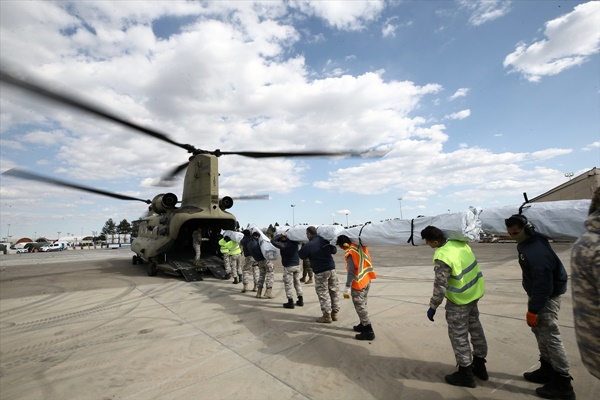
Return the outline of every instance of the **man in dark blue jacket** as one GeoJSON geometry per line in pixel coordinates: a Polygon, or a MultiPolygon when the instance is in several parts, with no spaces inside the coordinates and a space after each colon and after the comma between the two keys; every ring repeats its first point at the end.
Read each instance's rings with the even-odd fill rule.
{"type": "Polygon", "coordinates": [[[338,315],[340,308],[338,289],[338,279],[336,274],[334,258],[331,256],[337,252],[337,248],[324,238],[317,234],[317,229],[313,226],[309,226],[306,230],[306,234],[309,241],[299,251],[299,257],[302,259],[309,259],[314,273],[315,285],[315,289],[319,299],[323,315],[315,320],[316,322],[323,323],[330,323],[338,320],[338,315]]]}
{"type": "Polygon", "coordinates": [[[303,298],[303,292],[301,286],[300,279],[301,269],[299,259],[299,243],[288,239],[286,232],[282,232],[271,239],[271,243],[280,250],[282,264],[284,268],[283,276],[284,286],[288,302],[282,305],[283,307],[291,309],[295,308],[295,305],[302,306],[304,305],[303,298]],[[295,289],[298,300],[294,305],[293,298],[293,293],[292,289],[295,289]]]}
{"type": "Polygon", "coordinates": [[[536,233],[533,225],[522,214],[516,214],[505,220],[507,231],[513,239],[518,242],[517,248],[519,257],[519,263],[522,270],[522,285],[528,296],[528,309],[526,315],[526,320],[536,338],[540,354],[540,368],[536,371],[525,373],[524,378],[529,381],[545,385],[535,390],[540,397],[551,399],[576,399],[571,382],[572,378],[569,373],[570,368],[566,353],[561,338],[558,321],[558,313],[560,309],[560,296],[566,292],[567,286],[567,274],[563,265],[546,238],[536,233]]]}

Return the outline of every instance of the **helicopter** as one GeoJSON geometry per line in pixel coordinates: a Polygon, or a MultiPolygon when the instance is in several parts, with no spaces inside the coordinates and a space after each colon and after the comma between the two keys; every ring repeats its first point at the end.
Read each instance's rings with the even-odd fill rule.
{"type": "MultiPolygon", "coordinates": [[[[6,170],[3,175],[50,184],[123,200],[141,201],[148,204],[148,213],[134,223],[133,240],[131,244],[133,265],[146,264],[146,271],[149,276],[155,276],[158,270],[173,275],[182,276],[188,281],[201,281],[206,271],[210,271],[217,278],[224,278],[226,274],[218,243],[222,230],[236,231],[240,227],[234,215],[228,211],[233,205],[235,197],[219,197],[218,158],[224,155],[236,155],[254,158],[289,157],[349,157],[378,158],[388,153],[376,150],[332,152],[316,151],[288,152],[224,151],[218,149],[211,151],[196,148],[192,145],[179,143],[159,131],[133,123],[71,94],[58,92],[30,79],[22,79],[3,70],[0,73],[0,81],[41,98],[94,115],[121,125],[132,130],[181,148],[192,154],[188,160],[160,179],[162,184],[171,184],[177,175],[185,171],[181,201],[175,193],[162,193],[149,200],[132,197],[41,175],[19,169],[6,170]],[[208,240],[203,241],[200,264],[194,263],[194,252],[192,244],[192,233],[200,227],[208,240]]],[[[238,196],[241,200],[268,199],[269,195],[238,196]]]]}

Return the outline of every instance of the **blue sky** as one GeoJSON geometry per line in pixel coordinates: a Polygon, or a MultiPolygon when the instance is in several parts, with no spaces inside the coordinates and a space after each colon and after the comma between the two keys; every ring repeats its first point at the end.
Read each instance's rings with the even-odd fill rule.
{"type": "MultiPolygon", "coordinates": [[[[177,141],[205,149],[278,151],[388,149],[389,153],[381,159],[252,159],[229,155],[220,158],[221,195],[270,194],[270,200],[237,202],[231,210],[242,224],[268,225],[272,223],[354,224],[400,217],[407,218],[466,210],[469,206],[492,207],[521,204],[523,191],[531,198],[566,181],[565,173],[580,174],[600,164],[600,2],[568,1],[295,1],[163,2],[111,1],[64,2],[0,1],[0,49],[3,68],[35,78],[61,90],[77,94],[139,124],[157,129],[177,141]]],[[[159,176],[187,159],[185,151],[67,108],[45,103],[3,85],[1,89],[0,170],[16,167],[136,197],[151,198],[159,192],[181,193],[181,181],[170,189],[151,186],[159,176]]],[[[144,214],[144,203],[127,202],[1,176],[0,181],[0,237],[87,235],[100,230],[108,218],[133,220],[144,214]]]]}

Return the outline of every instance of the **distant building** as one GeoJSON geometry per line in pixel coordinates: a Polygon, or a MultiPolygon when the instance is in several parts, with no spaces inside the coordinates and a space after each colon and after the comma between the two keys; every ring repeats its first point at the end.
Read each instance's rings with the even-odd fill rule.
{"type": "Polygon", "coordinates": [[[564,200],[572,200],[591,199],[595,191],[600,185],[600,173],[596,167],[595,167],[590,170],[569,180],[566,182],[536,197],[528,200],[531,202],[544,202],[564,200]]]}

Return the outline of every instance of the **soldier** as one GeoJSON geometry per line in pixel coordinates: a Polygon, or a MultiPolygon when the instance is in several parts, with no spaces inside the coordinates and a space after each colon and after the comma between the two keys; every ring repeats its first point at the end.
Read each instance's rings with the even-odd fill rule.
{"type": "Polygon", "coordinates": [[[242,261],[241,257],[242,250],[239,243],[234,240],[232,240],[230,236],[225,236],[226,244],[228,248],[229,252],[229,259],[231,271],[232,276],[234,277],[233,284],[237,284],[242,282],[242,267],[241,263],[242,261]]]}
{"type": "Polygon", "coordinates": [[[446,296],[446,318],[450,340],[459,369],[452,374],[445,376],[445,381],[454,386],[476,387],[475,376],[485,381],[489,379],[485,364],[488,348],[483,328],[479,320],[478,301],[483,296],[485,289],[484,280],[475,256],[467,243],[454,240],[448,240],[440,229],[434,226],[428,226],[421,231],[421,236],[431,248],[436,249],[433,258],[435,275],[434,288],[427,313],[427,317],[432,321],[438,307],[446,296]],[[469,335],[473,346],[472,351],[469,342],[469,335]]]}
{"type": "MultiPolygon", "coordinates": [[[[305,284],[310,284],[314,282],[313,279],[313,271],[309,259],[303,259],[302,262],[303,273],[300,282],[307,283],[305,284]],[[308,275],[308,279],[306,279],[307,277],[308,275]]],[[[304,246],[304,244],[301,245],[304,246]]]]}
{"type": "Polygon", "coordinates": [[[274,267],[271,261],[266,259],[262,253],[260,246],[260,233],[256,232],[252,232],[252,241],[249,242],[249,249],[252,256],[258,263],[259,275],[257,286],[257,293],[256,298],[273,298],[272,289],[274,278],[274,267]],[[263,297],[262,294],[263,286],[267,287],[263,297]]]}
{"type": "Polygon", "coordinates": [[[315,320],[319,323],[330,323],[338,320],[338,315],[340,308],[338,292],[338,280],[335,268],[335,262],[331,254],[337,253],[337,248],[318,234],[315,226],[309,226],[306,230],[306,234],[309,241],[299,251],[299,257],[302,259],[309,259],[314,272],[315,288],[321,306],[322,316],[315,320]]]}
{"type": "Polygon", "coordinates": [[[241,292],[244,293],[249,290],[248,289],[251,276],[253,280],[253,287],[252,291],[255,292],[257,291],[257,284],[259,276],[259,273],[256,262],[252,256],[249,249],[249,243],[254,239],[252,239],[250,231],[246,229],[243,232],[244,236],[240,242],[243,250],[244,262],[242,270],[243,288],[241,292]]]}
{"type": "Polygon", "coordinates": [[[346,289],[344,293],[344,298],[352,298],[353,303],[360,320],[358,325],[354,326],[353,330],[360,333],[354,336],[358,340],[374,340],[375,336],[369,316],[367,305],[367,299],[371,280],[376,279],[376,275],[373,269],[370,255],[366,246],[358,245],[354,244],[346,235],[340,235],[337,239],[336,244],[344,250],[347,269],[346,289]]]}
{"type": "Polygon", "coordinates": [[[223,278],[223,280],[229,280],[231,277],[231,268],[229,252],[229,248],[227,243],[228,241],[224,238],[226,237],[222,237],[218,242],[218,243],[220,247],[220,252],[222,255],[224,263],[224,267],[226,272],[226,274],[223,278]]]}
{"type": "Polygon", "coordinates": [[[518,261],[522,271],[522,285],[528,296],[526,322],[534,334],[536,339],[540,356],[540,369],[524,373],[524,377],[527,381],[544,384],[544,386],[537,388],[536,392],[540,397],[554,399],[576,399],[571,382],[572,378],[569,374],[570,365],[561,338],[558,320],[558,315],[560,308],[560,296],[566,292],[568,279],[566,271],[562,263],[550,245],[547,239],[536,233],[534,227],[524,215],[515,214],[505,220],[506,228],[512,239],[517,240],[518,261]]]}
{"type": "Polygon", "coordinates": [[[192,236],[195,253],[194,265],[200,265],[201,255],[201,245],[202,241],[207,241],[210,239],[202,237],[202,229],[203,228],[199,227],[193,232],[192,236]]]}
{"type": "Polygon", "coordinates": [[[600,379],[600,249],[600,187],[595,192],[589,210],[589,215],[585,222],[586,231],[573,246],[571,257],[572,276],[572,292],[575,329],[577,341],[583,363],[592,375],[600,379]]]}
{"type": "Polygon", "coordinates": [[[300,283],[300,270],[298,250],[299,246],[298,242],[289,240],[285,231],[280,234],[278,234],[270,241],[274,246],[280,249],[282,264],[284,268],[283,277],[285,290],[288,301],[282,306],[285,308],[291,309],[295,308],[295,305],[302,306],[304,305],[303,298],[303,292],[300,283]],[[293,293],[292,288],[295,288],[298,299],[294,305],[293,298],[293,293]]]}

